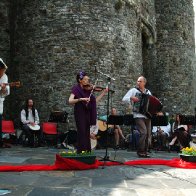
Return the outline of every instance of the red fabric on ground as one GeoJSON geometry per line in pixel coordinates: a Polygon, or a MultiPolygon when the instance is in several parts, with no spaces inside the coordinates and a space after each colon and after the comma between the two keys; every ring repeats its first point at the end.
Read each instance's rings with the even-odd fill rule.
{"type": "Polygon", "coordinates": [[[129,166],[134,165],[163,165],[172,167],[188,169],[196,169],[196,163],[187,162],[182,160],[178,158],[175,158],[170,160],[156,159],[142,159],[130,161],[125,162],[124,165],[131,165],[129,166]]]}
{"type": "Polygon", "coordinates": [[[65,158],[62,157],[57,154],[56,157],[55,165],[58,171],[59,170],[80,170],[95,169],[99,167],[99,162],[97,159],[94,164],[90,164],[90,165],[73,159],[69,159],[65,158]]]}
{"type": "Polygon", "coordinates": [[[35,164],[31,165],[1,165],[0,168],[0,172],[15,172],[30,171],[46,171],[57,170],[56,166],[54,165],[46,165],[38,164],[35,164]]]}
{"type": "Polygon", "coordinates": [[[124,162],[123,164],[118,162],[111,162],[105,161],[107,162],[103,162],[96,160],[95,163],[90,165],[71,159],[64,158],[58,155],[56,155],[56,160],[54,165],[35,164],[33,165],[1,165],[0,168],[0,172],[11,172],[32,171],[42,171],[63,170],[80,170],[95,169],[99,167],[100,166],[112,166],[123,165],[127,166],[140,165],[163,165],[171,167],[181,168],[188,169],[196,169],[196,163],[186,162],[178,158],[170,159],[172,160],[156,159],[141,159],[124,162]]]}

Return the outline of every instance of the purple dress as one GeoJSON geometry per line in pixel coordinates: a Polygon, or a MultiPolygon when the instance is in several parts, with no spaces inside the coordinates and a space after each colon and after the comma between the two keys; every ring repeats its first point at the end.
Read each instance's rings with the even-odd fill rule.
{"type": "MultiPolygon", "coordinates": [[[[97,112],[96,111],[96,100],[94,96],[92,95],[91,94],[90,101],[87,105],[86,102],[79,102],[75,104],[74,109],[74,115],[76,123],[77,131],[77,153],[81,153],[83,151],[91,151],[90,136],[90,125],[96,125],[97,112]]],[[[90,91],[85,90],[78,84],[73,87],[71,93],[75,95],[74,99],[84,98],[88,98],[90,94],[90,91]]]]}

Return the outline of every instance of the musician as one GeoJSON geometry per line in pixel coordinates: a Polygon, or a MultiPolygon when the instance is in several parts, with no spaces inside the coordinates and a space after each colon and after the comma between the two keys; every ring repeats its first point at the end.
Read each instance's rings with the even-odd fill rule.
{"type": "Polygon", "coordinates": [[[5,73],[7,69],[7,67],[3,60],[0,57],[0,147],[7,147],[5,146],[4,146],[2,138],[2,120],[3,108],[3,104],[6,96],[10,94],[10,90],[9,85],[6,85],[7,82],[8,84],[8,78],[6,74],[5,73]]]}
{"type": "Polygon", "coordinates": [[[28,100],[27,98],[24,109],[22,109],[21,113],[21,117],[22,129],[25,133],[25,134],[28,139],[28,143],[30,147],[32,147],[34,146],[34,142],[33,131],[36,131],[36,133],[38,137],[38,145],[40,145],[41,141],[41,132],[39,124],[39,117],[37,109],[34,107],[34,103],[32,99],[30,97],[28,100]]]}
{"type": "Polygon", "coordinates": [[[133,106],[133,115],[135,122],[136,125],[140,133],[139,144],[137,149],[137,153],[139,157],[149,157],[149,154],[147,153],[149,144],[150,143],[151,127],[151,120],[144,114],[140,113],[139,108],[140,110],[140,105],[141,101],[142,93],[145,94],[151,95],[151,93],[147,88],[146,90],[145,86],[147,82],[146,78],[144,76],[140,76],[137,80],[137,86],[129,90],[123,98],[122,101],[124,102],[131,103],[133,106]]]}
{"type": "Polygon", "coordinates": [[[96,125],[97,114],[96,107],[96,100],[94,96],[88,88],[85,87],[89,85],[89,78],[87,74],[83,71],[80,71],[77,75],[76,77],[77,83],[72,89],[69,99],[69,104],[73,104],[74,106],[74,114],[77,130],[77,153],[81,153],[82,151],[86,151],[90,152],[91,150],[90,137],[90,126],[92,125],[96,125]]]}

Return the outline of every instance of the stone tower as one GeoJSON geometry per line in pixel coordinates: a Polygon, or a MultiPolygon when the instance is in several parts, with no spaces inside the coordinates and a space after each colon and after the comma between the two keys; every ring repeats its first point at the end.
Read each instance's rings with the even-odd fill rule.
{"type": "MultiPolygon", "coordinates": [[[[148,86],[154,94],[162,99],[166,112],[181,112],[192,113],[192,107],[190,103],[193,99],[191,89],[193,88],[192,81],[192,73],[191,60],[194,55],[193,14],[192,0],[180,0],[176,1],[162,0],[104,0],[106,1],[95,0],[91,1],[87,0],[67,0],[63,1],[51,0],[45,0],[41,1],[37,0],[13,0],[10,5],[6,5],[6,1],[2,1],[6,8],[10,14],[6,21],[9,25],[10,35],[9,33],[10,46],[7,46],[7,50],[10,50],[10,55],[7,54],[6,59],[10,62],[9,71],[9,76],[10,80],[20,80],[23,85],[20,89],[13,89],[10,97],[6,100],[7,106],[6,114],[13,118],[17,116],[26,98],[31,97],[35,100],[36,104],[40,112],[41,120],[47,120],[51,110],[56,109],[62,109],[67,111],[72,114],[72,107],[67,104],[71,88],[76,81],[75,78],[76,73],[81,69],[87,71],[91,77],[93,82],[98,76],[98,85],[107,86],[108,80],[103,75],[96,73],[94,65],[103,73],[109,74],[117,80],[112,81],[111,87],[116,91],[112,95],[111,104],[116,107],[120,112],[124,113],[127,107],[121,103],[121,99],[128,89],[134,86],[137,78],[141,73],[148,78],[148,86]],[[177,80],[183,83],[176,83],[177,80]]],[[[106,113],[106,99],[103,99],[99,107],[100,113],[106,113]]]]}
{"type": "Polygon", "coordinates": [[[194,109],[195,100],[194,99],[194,88],[193,79],[194,73],[193,60],[195,55],[194,26],[194,21],[193,4],[192,0],[171,0],[156,0],[155,3],[156,16],[157,32],[157,40],[156,44],[157,54],[157,65],[156,72],[158,84],[157,88],[157,92],[163,99],[164,104],[168,112],[175,113],[179,112],[182,113],[193,113],[194,109]]]}
{"type": "Polygon", "coordinates": [[[9,5],[8,1],[4,0],[2,0],[0,3],[1,10],[0,11],[0,58],[3,58],[5,62],[9,62],[10,46],[10,38],[9,34],[10,30],[9,21],[9,5]]]}

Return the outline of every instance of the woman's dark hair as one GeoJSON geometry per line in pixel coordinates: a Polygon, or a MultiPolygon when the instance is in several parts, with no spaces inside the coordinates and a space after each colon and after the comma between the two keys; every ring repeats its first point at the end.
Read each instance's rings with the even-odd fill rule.
{"type": "MultiPolygon", "coordinates": [[[[32,99],[30,98],[26,100],[24,109],[26,114],[26,119],[28,119],[28,113],[29,115],[28,108],[28,104],[29,100],[33,100],[32,99]]],[[[33,101],[32,112],[32,113],[35,120],[35,114],[34,101],[33,101]]]]}
{"type": "Polygon", "coordinates": [[[175,129],[177,129],[179,124],[180,124],[180,115],[182,114],[178,113],[177,113],[175,117],[174,128],[175,129]],[[177,121],[177,115],[179,117],[179,121],[177,121]]]}
{"type": "Polygon", "coordinates": [[[76,79],[79,84],[79,80],[81,80],[85,77],[84,76],[88,75],[83,71],[81,71],[77,74],[76,79]]]}

